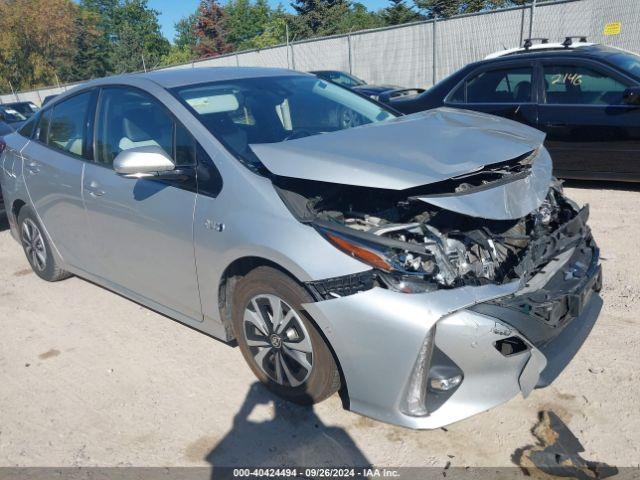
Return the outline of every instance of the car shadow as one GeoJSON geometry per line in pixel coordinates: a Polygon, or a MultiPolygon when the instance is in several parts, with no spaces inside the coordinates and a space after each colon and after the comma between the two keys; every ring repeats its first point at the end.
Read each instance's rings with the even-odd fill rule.
{"type": "Polygon", "coordinates": [[[568,188],[587,189],[601,189],[610,190],[633,191],[640,192],[640,182],[605,181],[599,180],[567,180],[569,179],[563,181],[563,186],[568,188]]]}
{"type": "Polygon", "coordinates": [[[344,429],[325,425],[316,414],[312,406],[300,406],[278,398],[260,383],[256,382],[252,385],[242,406],[234,418],[232,430],[209,452],[205,459],[213,466],[212,479],[233,478],[231,467],[325,467],[333,466],[354,467],[370,467],[371,463],[344,429]],[[273,410],[271,418],[263,421],[250,419],[257,405],[268,406],[272,404],[273,410]]]}
{"type": "Polygon", "coordinates": [[[2,232],[9,229],[8,217],[7,216],[4,206],[4,205],[0,200],[0,232],[2,232]]]}

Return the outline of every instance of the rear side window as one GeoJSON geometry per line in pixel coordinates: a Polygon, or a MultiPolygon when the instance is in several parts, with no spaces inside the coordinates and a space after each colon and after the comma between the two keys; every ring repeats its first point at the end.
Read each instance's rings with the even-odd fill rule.
{"type": "Polygon", "coordinates": [[[575,65],[546,65],[544,69],[545,95],[547,104],[572,104],[595,105],[618,105],[623,103],[623,94],[628,86],[607,74],[590,67],[575,65]]]}
{"type": "Polygon", "coordinates": [[[138,147],[149,146],[157,146],[163,149],[173,159],[174,121],[160,103],[148,95],[138,91],[122,88],[105,88],[101,94],[96,125],[96,139],[95,160],[102,165],[111,166],[116,156],[122,151],[138,147]]]}
{"type": "Polygon", "coordinates": [[[92,96],[92,92],[86,92],[75,96],[54,106],[49,127],[48,141],[48,145],[56,149],[78,156],[83,156],[83,148],[85,136],[85,128],[87,115],[90,105],[92,96]]]}
{"type": "Polygon", "coordinates": [[[449,97],[449,102],[454,103],[530,103],[532,99],[532,67],[519,67],[490,70],[484,71],[465,80],[449,97]]]}

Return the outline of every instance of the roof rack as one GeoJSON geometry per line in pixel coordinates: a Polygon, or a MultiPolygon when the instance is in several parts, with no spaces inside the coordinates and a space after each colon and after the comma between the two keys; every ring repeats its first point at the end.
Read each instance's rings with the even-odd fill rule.
{"type": "Polygon", "coordinates": [[[573,43],[573,39],[578,39],[579,44],[580,43],[586,43],[587,41],[587,37],[582,35],[583,36],[567,36],[562,44],[565,48],[566,48],[570,47],[573,43]]]}
{"type": "Polygon", "coordinates": [[[534,41],[540,41],[541,44],[545,44],[549,43],[549,39],[547,38],[540,37],[537,37],[533,38],[529,38],[525,39],[524,44],[523,46],[525,50],[527,50],[532,46],[534,41]]]}

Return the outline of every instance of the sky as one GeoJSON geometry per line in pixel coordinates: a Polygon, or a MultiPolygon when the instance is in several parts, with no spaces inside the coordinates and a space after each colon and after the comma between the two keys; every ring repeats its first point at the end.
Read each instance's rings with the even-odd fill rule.
{"type": "MultiPolygon", "coordinates": [[[[160,12],[159,18],[164,36],[173,42],[175,34],[174,24],[184,17],[196,11],[200,0],[149,0],[149,6],[154,9],[160,12]]],[[[371,10],[375,10],[384,7],[388,4],[388,0],[360,0],[359,3],[361,3],[371,10]]],[[[269,3],[274,7],[281,3],[287,10],[291,10],[289,4],[291,0],[269,0],[269,3]]],[[[220,2],[224,4],[225,0],[220,2]]]]}

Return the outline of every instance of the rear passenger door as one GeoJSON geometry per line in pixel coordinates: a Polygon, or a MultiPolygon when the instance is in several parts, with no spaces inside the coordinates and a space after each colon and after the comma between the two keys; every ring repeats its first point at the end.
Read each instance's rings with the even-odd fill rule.
{"type": "Polygon", "coordinates": [[[532,62],[503,62],[498,65],[484,66],[473,71],[445,98],[445,105],[493,114],[533,126],[537,124],[536,92],[534,88],[534,68],[532,62]]]}
{"type": "Polygon", "coordinates": [[[196,202],[196,141],[160,102],[146,92],[130,87],[106,87],[101,90],[96,113],[94,140],[94,163],[87,164],[82,187],[87,214],[88,227],[93,237],[94,257],[86,267],[87,271],[126,291],[127,296],[137,298],[145,303],[156,303],[158,308],[179,318],[180,314],[198,321],[203,320],[196,274],[193,235],[193,221],[196,202]],[[176,175],[162,179],[138,178],[126,178],[113,171],[113,161],[122,150],[151,145],[161,147],[176,164],[176,175]]]}
{"type": "Polygon", "coordinates": [[[542,98],[539,107],[539,128],[547,133],[546,144],[550,151],[554,162],[554,167],[556,175],[577,178],[640,178],[640,107],[623,104],[623,92],[634,83],[612,69],[593,61],[581,60],[549,60],[542,60],[542,98]]]}
{"type": "Polygon", "coordinates": [[[95,91],[86,91],[66,99],[41,113],[31,140],[22,151],[23,163],[23,176],[32,206],[42,222],[53,244],[66,263],[77,267],[85,263],[89,255],[90,240],[85,223],[85,215],[81,195],[81,181],[85,162],[88,157],[88,149],[87,140],[92,118],[95,91]]]}

